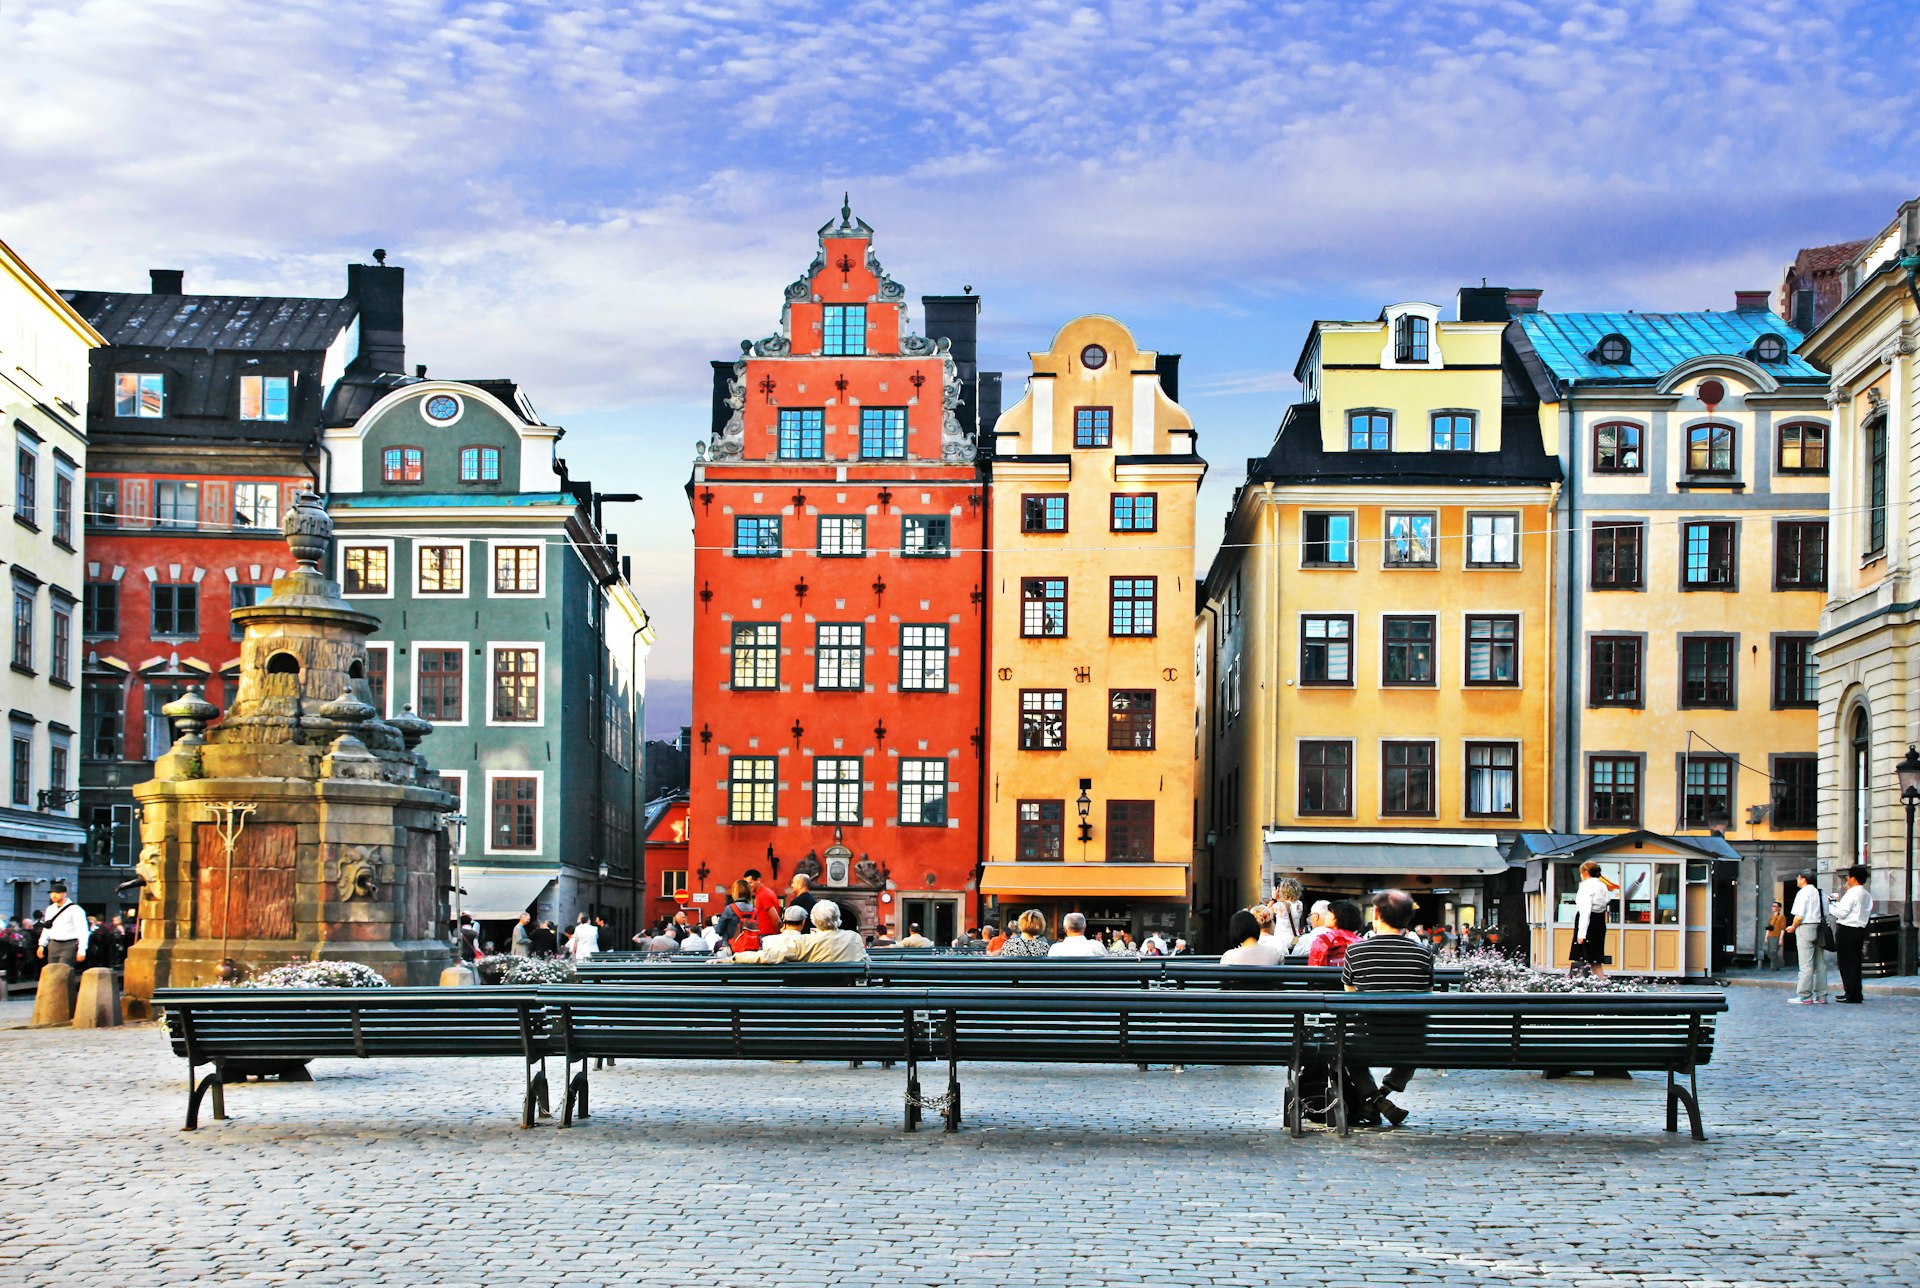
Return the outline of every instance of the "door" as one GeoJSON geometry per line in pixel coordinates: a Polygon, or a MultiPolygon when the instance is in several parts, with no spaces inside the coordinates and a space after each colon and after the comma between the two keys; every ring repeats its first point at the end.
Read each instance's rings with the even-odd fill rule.
{"type": "Polygon", "coordinates": [[[909,932],[911,926],[917,924],[922,934],[938,947],[949,947],[959,935],[958,915],[959,907],[957,900],[930,898],[906,898],[901,901],[903,921],[901,928],[903,934],[909,932]]]}

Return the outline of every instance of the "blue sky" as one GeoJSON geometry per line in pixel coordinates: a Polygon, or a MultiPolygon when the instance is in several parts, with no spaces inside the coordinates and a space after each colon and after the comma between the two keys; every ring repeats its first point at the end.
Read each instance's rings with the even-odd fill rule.
{"type": "Polygon", "coordinates": [[[691,555],[682,485],[705,422],[708,363],[775,327],[782,288],[812,257],[813,233],[850,189],[884,263],[913,297],[971,286],[983,297],[983,362],[1007,370],[1012,398],[1031,351],[1075,314],[1113,312],[1147,345],[1183,355],[1182,391],[1213,467],[1203,498],[1202,545],[1214,541],[1230,492],[1297,392],[1288,373],[1312,317],[1369,317],[1391,300],[1447,300],[1467,282],[1537,286],[1559,308],[1725,308],[1737,287],[1772,287],[1797,248],[1875,232],[1920,185],[1914,85],[1893,42],[1912,16],[1901,3],[1477,3],[998,2],[443,3],[435,1],[10,0],[0,12],[10,80],[0,91],[0,234],[58,285],[142,290],[148,266],[183,267],[191,290],[339,294],[347,262],[380,245],[409,270],[409,356],[439,374],[517,377],[546,418],[569,427],[562,454],[601,487],[648,495],[614,520],[664,639],[654,658],[657,728],[685,712],[691,555]]]}

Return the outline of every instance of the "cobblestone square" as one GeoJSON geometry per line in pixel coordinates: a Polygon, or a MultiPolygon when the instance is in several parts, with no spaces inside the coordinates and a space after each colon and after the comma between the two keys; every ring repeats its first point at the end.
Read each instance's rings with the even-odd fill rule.
{"type": "MultiPolygon", "coordinates": [[[[1904,1055],[1920,1036],[1920,999],[1878,997],[1865,1007],[1789,1007],[1777,991],[1734,987],[1715,1059],[1701,1077],[1708,1143],[1665,1133],[1660,1079],[1550,1081],[1523,1074],[1421,1074],[1403,1100],[1414,1116],[1401,1131],[1285,1138],[1277,1070],[963,1066],[968,1122],[959,1134],[900,1132],[900,1071],[796,1064],[629,1063],[594,1075],[593,1118],[571,1130],[517,1128],[519,1072],[513,1061],[319,1062],[312,1084],[250,1084],[229,1090],[229,1121],[182,1134],[185,1070],[157,1029],[0,1031],[0,1089],[16,1114],[0,1252],[0,1284],[890,1284],[1390,1284],[1786,1286],[1914,1283],[1920,1259],[1920,1146],[1904,1055]]],[[[16,1002],[0,1022],[25,1023],[16,1002]]]]}

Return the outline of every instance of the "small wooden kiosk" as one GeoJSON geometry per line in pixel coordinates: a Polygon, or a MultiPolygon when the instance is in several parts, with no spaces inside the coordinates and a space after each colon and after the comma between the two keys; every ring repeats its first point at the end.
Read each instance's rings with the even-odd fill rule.
{"type": "Polygon", "coordinates": [[[1737,865],[1739,854],[1721,837],[1677,837],[1639,831],[1607,835],[1524,833],[1515,838],[1509,856],[1526,862],[1525,893],[1532,965],[1544,969],[1567,969],[1575,930],[1575,898],[1582,864],[1590,860],[1600,862],[1602,874],[1621,887],[1610,904],[1606,943],[1608,971],[1625,975],[1685,977],[1713,971],[1716,892],[1727,865],[1737,865]]]}

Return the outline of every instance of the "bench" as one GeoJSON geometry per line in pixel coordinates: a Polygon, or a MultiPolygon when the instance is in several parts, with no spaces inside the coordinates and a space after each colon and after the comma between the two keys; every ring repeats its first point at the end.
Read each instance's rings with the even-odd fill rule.
{"type": "Polygon", "coordinates": [[[478,988],[294,989],[156,989],[154,1004],[163,1011],[174,1052],[188,1060],[188,1101],[184,1131],[197,1129],[202,1099],[211,1091],[214,1118],[225,1119],[224,1086],[266,1065],[300,1064],[318,1058],[519,1056],[523,1063],[522,1127],[533,1127],[536,1113],[550,1113],[544,1064],[548,1034],[545,1007],[532,987],[489,986],[478,988]],[[210,1064],[213,1070],[196,1084],[197,1068],[210,1064]]]}
{"type": "MultiPolygon", "coordinates": [[[[1213,958],[1081,959],[1007,959],[974,957],[911,960],[871,958],[864,962],[759,965],[710,962],[690,972],[637,961],[594,958],[577,967],[581,983],[684,987],[713,984],[801,986],[930,986],[952,984],[1053,988],[1127,988],[1340,990],[1338,967],[1284,966],[1223,966],[1213,958]]],[[[1436,990],[1459,988],[1464,976],[1460,968],[1441,968],[1434,973],[1436,990]]]]}

